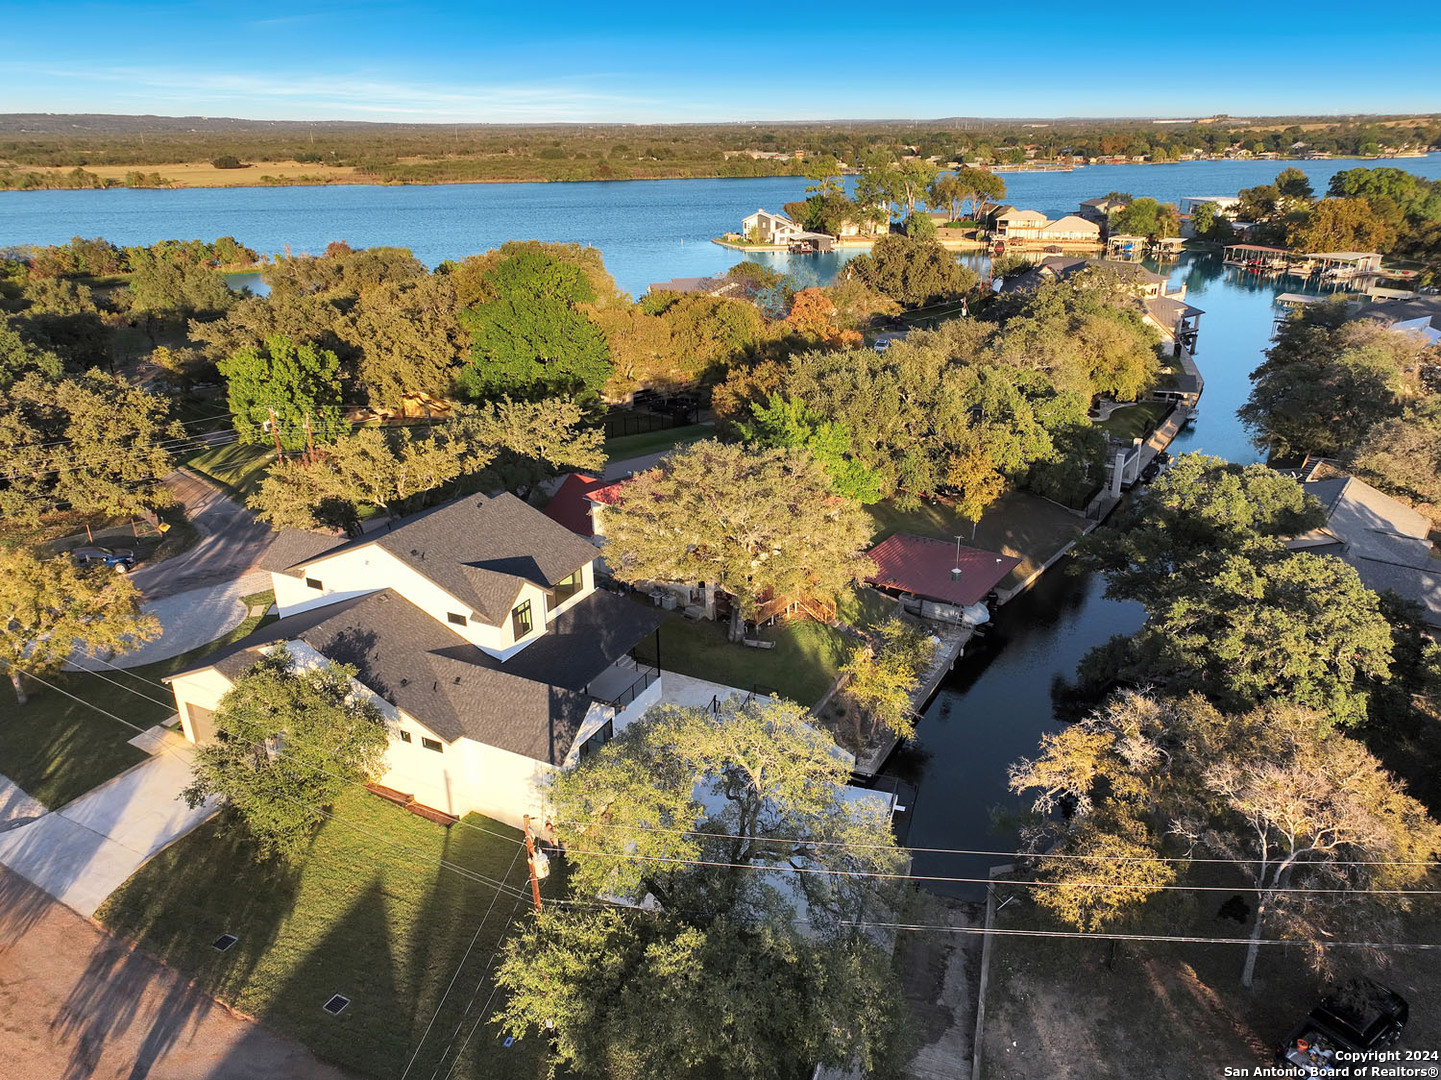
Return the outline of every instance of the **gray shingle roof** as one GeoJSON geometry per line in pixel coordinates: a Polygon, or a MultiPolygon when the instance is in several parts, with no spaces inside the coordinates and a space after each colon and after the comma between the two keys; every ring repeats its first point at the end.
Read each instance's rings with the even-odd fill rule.
{"type": "Polygon", "coordinates": [[[196,670],[213,667],[233,680],[256,661],[263,646],[298,639],[332,660],[356,666],[358,680],[450,742],[465,738],[556,765],[563,763],[592,701],[584,688],[660,624],[662,613],[609,593],[593,593],[553,622],[545,635],[505,662],[493,658],[390,589],[291,615],[266,626],[210,658],[196,670]]]}
{"type": "MultiPolygon", "coordinates": [[[[549,589],[596,558],[594,546],[508,492],[492,497],[474,495],[458,499],[382,530],[323,552],[325,556],[375,543],[471,607],[492,625],[499,625],[508,616],[523,579],[549,589]]],[[[311,560],[302,559],[287,570],[293,570],[311,560]]]]}
{"type": "Polygon", "coordinates": [[[1185,302],[1171,297],[1162,296],[1153,298],[1148,298],[1143,301],[1144,306],[1155,320],[1169,331],[1173,332],[1183,318],[1202,315],[1204,311],[1185,302]]]}
{"type": "Polygon", "coordinates": [[[288,528],[280,530],[258,565],[259,569],[298,576],[297,566],[322,554],[346,544],[346,538],[340,535],[288,528]]]}

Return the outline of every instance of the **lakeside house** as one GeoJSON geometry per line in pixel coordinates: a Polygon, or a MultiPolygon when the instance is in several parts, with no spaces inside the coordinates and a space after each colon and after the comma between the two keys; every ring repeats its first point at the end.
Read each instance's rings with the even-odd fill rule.
{"type": "Polygon", "coordinates": [[[1417,296],[1409,299],[1385,300],[1371,303],[1360,308],[1353,317],[1375,322],[1397,332],[1419,334],[1431,345],[1441,341],[1441,297],[1429,296],[1417,296]]]}
{"type": "Polygon", "coordinates": [[[1075,244],[1098,245],[1101,239],[1101,225],[1077,215],[1067,215],[1054,222],[1035,210],[1022,210],[1009,206],[996,209],[987,217],[987,227],[992,238],[1010,245],[1028,242],[1044,244],[1075,244]]]}
{"type": "Polygon", "coordinates": [[[591,754],[662,696],[661,672],[632,658],[634,647],[657,632],[663,614],[614,594],[595,591],[596,547],[511,494],[460,498],[373,534],[354,539],[283,529],[261,565],[271,573],[280,619],[169,679],[185,738],[200,744],[214,737],[214,712],[237,678],[268,650],[283,644],[302,665],[338,661],[356,666],[355,691],[372,699],[384,717],[390,741],[375,791],[433,819],[449,821],[474,811],[518,826],[524,814],[541,814],[546,776],[591,754]]]}
{"type": "Polygon", "coordinates": [[[1433,627],[1441,627],[1441,563],[1432,550],[1430,519],[1396,499],[1321,460],[1304,466],[1297,476],[1306,492],[1321,501],[1327,519],[1322,526],[1285,542],[1290,550],[1332,555],[1354,566],[1366,587],[1378,592],[1390,590],[1421,607],[1423,621],[1433,627]]]}
{"type": "Polygon", "coordinates": [[[904,610],[925,619],[973,626],[986,622],[990,616],[985,601],[1022,560],[1001,553],[911,534],[897,533],[873,547],[867,554],[876,563],[876,573],[867,579],[869,584],[886,594],[899,597],[904,610]]]}
{"type": "Polygon", "coordinates": [[[1068,280],[1078,273],[1092,269],[1108,271],[1130,286],[1138,298],[1144,300],[1156,299],[1164,296],[1183,300],[1187,288],[1184,281],[1172,291],[1167,277],[1149,270],[1138,263],[1098,258],[1077,257],[1052,255],[1046,257],[1028,271],[1003,281],[1000,292],[1005,293],[1032,290],[1049,281],[1068,280]]]}
{"type": "Polygon", "coordinates": [[[1083,219],[1094,223],[1103,228],[1108,224],[1111,215],[1124,209],[1129,204],[1124,200],[1107,197],[1096,197],[1081,201],[1077,214],[1083,219]]]}
{"type": "Polygon", "coordinates": [[[647,288],[648,293],[670,292],[680,294],[699,294],[717,297],[740,296],[745,290],[741,282],[722,277],[688,277],[674,278],[666,281],[650,283],[647,288]]]}
{"type": "Polygon", "coordinates": [[[741,233],[745,239],[768,245],[787,245],[806,231],[803,226],[785,216],[758,209],[756,213],[743,219],[741,233]]]}

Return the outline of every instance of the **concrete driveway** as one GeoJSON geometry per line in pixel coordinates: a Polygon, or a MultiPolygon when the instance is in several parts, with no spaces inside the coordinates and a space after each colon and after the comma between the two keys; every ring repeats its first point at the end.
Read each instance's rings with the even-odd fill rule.
{"type": "Polygon", "coordinates": [[[254,570],[240,579],[165,596],[143,604],[143,610],[156,615],[162,628],[161,636],[130,652],[119,655],[102,663],[82,653],[73,655],[66,667],[104,672],[110,667],[131,668],[171,658],[214,641],[240,624],[249,614],[248,606],[240,601],[242,597],[271,589],[270,573],[254,570]]]}
{"type": "Polygon", "coordinates": [[[186,552],[153,565],[141,565],[131,575],[131,580],[149,600],[154,600],[203,587],[234,581],[251,570],[274,539],[274,532],[219,488],[187,470],[175,470],[163,480],[184,506],[188,518],[200,534],[200,540],[186,552]]]}
{"type": "Polygon", "coordinates": [[[218,804],[212,800],[192,810],[177,796],[190,782],[194,748],[178,734],[166,732],[159,753],[60,809],[0,833],[0,865],[6,866],[86,918],[92,916],[105,899],[154,854],[200,824],[216,811],[218,804]]]}

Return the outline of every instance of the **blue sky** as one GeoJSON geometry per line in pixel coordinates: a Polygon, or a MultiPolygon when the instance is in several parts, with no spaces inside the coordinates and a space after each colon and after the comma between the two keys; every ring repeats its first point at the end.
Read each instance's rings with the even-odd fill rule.
{"type": "Polygon", "coordinates": [[[0,0],[0,111],[147,113],[258,118],[492,122],[573,121],[633,122],[972,116],[1124,116],[1441,111],[1441,6],[1431,3],[1382,8],[1323,0],[1299,8],[1272,3],[1103,7],[1047,2],[901,9],[831,0],[796,6],[742,2],[588,4],[481,0],[465,3],[298,0],[289,4],[139,1],[100,3],[0,0]]]}

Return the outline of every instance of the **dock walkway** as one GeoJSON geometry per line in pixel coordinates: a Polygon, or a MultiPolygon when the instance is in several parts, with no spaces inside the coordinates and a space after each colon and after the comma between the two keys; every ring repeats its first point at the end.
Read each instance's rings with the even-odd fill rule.
{"type": "MultiPolygon", "coordinates": [[[[919,715],[946,676],[964,654],[965,645],[974,637],[975,629],[967,625],[946,625],[927,622],[926,627],[940,640],[931,665],[922,676],[911,695],[911,711],[919,715]]],[[[869,780],[875,777],[901,740],[891,732],[884,731],[858,754],[853,769],[855,775],[869,780]]]]}

